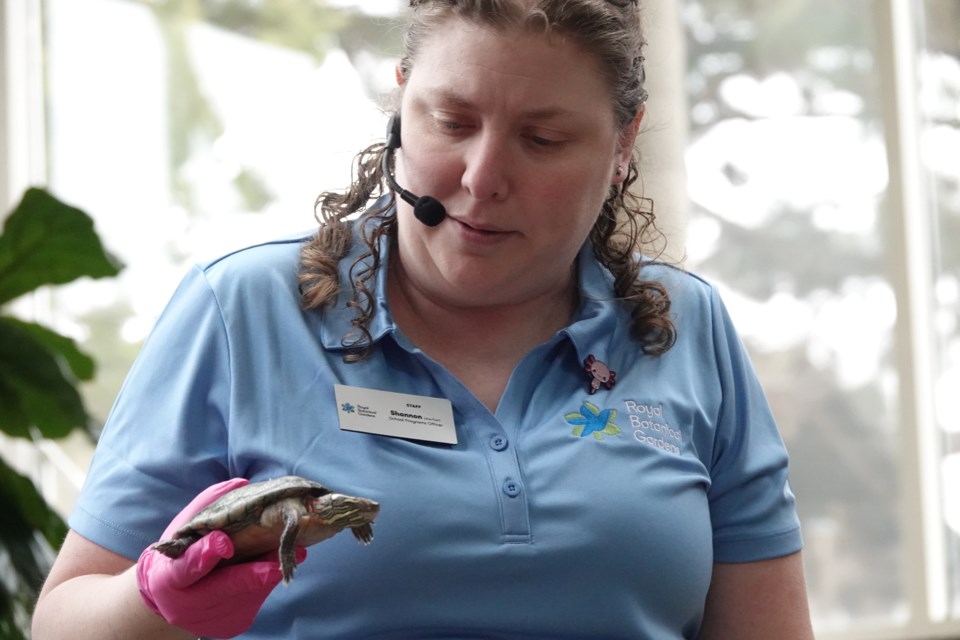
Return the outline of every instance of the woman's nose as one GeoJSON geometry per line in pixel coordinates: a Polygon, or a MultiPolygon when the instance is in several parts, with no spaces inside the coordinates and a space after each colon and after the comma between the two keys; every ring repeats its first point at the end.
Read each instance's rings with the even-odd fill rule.
{"type": "Polygon", "coordinates": [[[461,182],[464,189],[474,198],[478,200],[495,199],[504,199],[508,193],[507,168],[509,164],[509,152],[508,145],[498,140],[492,132],[478,134],[468,148],[461,182]]]}

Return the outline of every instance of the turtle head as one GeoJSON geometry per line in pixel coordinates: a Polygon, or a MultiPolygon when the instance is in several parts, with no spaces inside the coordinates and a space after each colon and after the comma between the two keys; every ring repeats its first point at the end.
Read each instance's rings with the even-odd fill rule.
{"type": "Polygon", "coordinates": [[[380,506],[377,502],[364,498],[335,493],[331,493],[315,499],[311,501],[310,510],[314,517],[321,519],[326,525],[340,529],[357,527],[372,522],[379,512],[380,506]]]}

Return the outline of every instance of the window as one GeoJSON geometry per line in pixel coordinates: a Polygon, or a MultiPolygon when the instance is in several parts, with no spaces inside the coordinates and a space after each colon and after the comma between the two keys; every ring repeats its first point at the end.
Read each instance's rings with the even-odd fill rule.
{"type": "Polygon", "coordinates": [[[876,72],[875,37],[870,22],[862,18],[870,2],[684,3],[684,19],[688,29],[691,138],[687,153],[691,202],[690,239],[691,267],[723,285],[725,299],[753,355],[793,459],[792,483],[798,496],[806,542],[806,558],[812,608],[823,629],[842,624],[845,617],[899,621],[906,616],[899,552],[904,540],[897,514],[900,473],[897,463],[897,370],[892,357],[897,300],[886,269],[890,259],[884,237],[887,174],[881,90],[876,72]]]}
{"type": "Polygon", "coordinates": [[[688,49],[687,90],[690,120],[687,163],[690,204],[688,266],[719,282],[764,383],[792,457],[792,478],[804,526],[810,599],[819,637],[921,637],[935,629],[958,629],[957,548],[957,448],[956,374],[957,262],[951,251],[957,236],[957,136],[960,67],[955,46],[960,23],[957,3],[799,0],[770,3],[686,0],[680,4],[688,49]]]}
{"type": "Polygon", "coordinates": [[[941,448],[941,464],[936,467],[943,492],[941,499],[945,524],[943,561],[947,568],[943,581],[945,589],[943,606],[954,619],[960,618],[960,395],[960,303],[960,257],[957,240],[960,236],[960,87],[960,63],[957,46],[960,21],[960,4],[948,0],[927,0],[923,5],[924,36],[920,53],[918,106],[920,117],[919,151],[931,219],[933,309],[931,318],[936,351],[934,363],[934,419],[941,448]]]}
{"type": "MultiPolygon", "coordinates": [[[[57,294],[73,323],[74,332],[99,354],[103,372],[87,389],[97,420],[104,420],[133,356],[189,264],[244,244],[313,227],[312,207],[319,190],[348,185],[353,155],[383,135],[385,120],[376,105],[392,77],[392,61],[366,46],[367,38],[388,47],[394,37],[380,15],[319,3],[265,3],[255,10],[249,2],[141,2],[130,0],[46,0],[45,9],[49,183],[56,194],[94,214],[105,243],[127,266],[116,281],[82,284],[57,294]]],[[[378,3],[361,3],[368,10],[378,3]]]]}
{"type": "MultiPolygon", "coordinates": [[[[718,283],[760,373],[791,454],[792,476],[804,526],[810,598],[819,639],[960,637],[960,189],[960,4],[954,0],[778,0],[673,0],[650,4],[649,130],[641,135],[651,189],[675,243],[670,255],[686,255],[686,266],[718,283]]],[[[45,180],[56,195],[91,212],[108,247],[128,264],[119,279],[64,288],[33,304],[97,356],[101,373],[85,391],[92,412],[103,421],[135,352],[188,264],[234,246],[312,227],[312,205],[318,191],[347,184],[352,155],[384,134],[379,104],[390,90],[399,34],[386,19],[406,3],[392,0],[284,3],[118,0],[43,0],[5,3],[7,88],[4,197],[12,203],[28,183],[45,180]]]]}

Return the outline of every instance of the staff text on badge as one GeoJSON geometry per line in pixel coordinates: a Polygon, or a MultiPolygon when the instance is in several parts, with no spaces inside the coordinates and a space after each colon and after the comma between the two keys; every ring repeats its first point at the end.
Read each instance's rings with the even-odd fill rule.
{"type": "Polygon", "coordinates": [[[448,399],[398,393],[343,385],[334,385],[340,429],[387,436],[450,444],[457,444],[457,438],[451,403],[448,399]]]}

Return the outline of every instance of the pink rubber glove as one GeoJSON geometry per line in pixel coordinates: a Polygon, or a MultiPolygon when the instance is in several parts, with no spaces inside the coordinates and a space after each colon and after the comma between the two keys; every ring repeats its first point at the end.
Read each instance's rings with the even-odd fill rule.
{"type": "MultiPolygon", "coordinates": [[[[172,559],[148,547],[140,556],[137,567],[137,579],[141,597],[147,606],[169,623],[201,636],[216,638],[231,638],[249,629],[266,598],[282,579],[276,554],[269,554],[260,559],[217,568],[220,561],[234,556],[233,544],[224,532],[214,531],[191,545],[180,557],[172,559]]],[[[174,518],[161,538],[166,540],[201,509],[230,491],[248,483],[247,479],[236,478],[211,486],[202,492],[174,518]]],[[[297,548],[297,563],[306,557],[305,549],[297,548]]]]}

